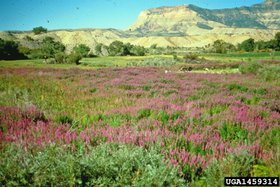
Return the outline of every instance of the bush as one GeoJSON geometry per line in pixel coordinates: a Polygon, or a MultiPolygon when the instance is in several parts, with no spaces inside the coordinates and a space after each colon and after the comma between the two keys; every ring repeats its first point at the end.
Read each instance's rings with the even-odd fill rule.
{"type": "Polygon", "coordinates": [[[263,66],[265,67],[261,69],[258,73],[259,76],[265,80],[268,81],[278,80],[279,82],[280,78],[280,66],[263,66]]]}
{"type": "Polygon", "coordinates": [[[206,178],[205,181],[207,181],[207,185],[212,186],[224,186],[224,178],[225,176],[236,177],[241,177],[239,176],[245,177],[249,177],[254,163],[254,158],[250,155],[244,152],[245,153],[240,153],[237,155],[229,155],[222,160],[215,160],[209,165],[205,171],[206,178]]]}
{"type": "Polygon", "coordinates": [[[239,67],[240,72],[244,74],[247,73],[257,74],[260,68],[261,69],[263,67],[260,63],[256,62],[248,62],[241,64],[239,67]]]}
{"type": "Polygon", "coordinates": [[[189,53],[187,54],[183,57],[185,61],[185,62],[191,60],[192,61],[193,60],[197,60],[198,59],[198,55],[193,53],[189,53]]]}
{"type": "Polygon", "coordinates": [[[43,33],[47,33],[47,29],[41,26],[33,28],[33,33],[36,35],[43,33]]]}
{"type": "Polygon", "coordinates": [[[60,52],[56,54],[55,53],[55,57],[56,63],[61,64],[65,63],[65,57],[66,57],[64,53],[60,52]]]}
{"type": "Polygon", "coordinates": [[[74,53],[70,53],[72,54],[68,55],[67,59],[67,63],[71,64],[75,64],[79,65],[80,63],[80,59],[81,61],[82,57],[80,54],[74,53]]]}
{"type": "Polygon", "coordinates": [[[83,57],[87,57],[90,51],[90,49],[87,45],[83,44],[81,44],[79,45],[74,47],[73,50],[73,51],[83,57]]]}
{"type": "Polygon", "coordinates": [[[40,49],[42,53],[43,55],[44,53],[44,57],[48,58],[53,57],[51,58],[55,57],[55,54],[60,53],[65,51],[65,47],[61,42],[57,41],[55,41],[55,39],[51,37],[48,37],[44,38],[44,39],[42,43],[41,49],[40,49]]]}
{"type": "Polygon", "coordinates": [[[250,38],[244,41],[240,44],[239,44],[238,48],[241,50],[243,50],[247,52],[251,52],[254,51],[255,47],[255,43],[254,39],[250,38]]]}
{"type": "Polygon", "coordinates": [[[81,163],[81,171],[83,182],[84,183],[89,186],[99,186],[103,185],[110,186],[178,186],[182,185],[182,182],[177,175],[176,168],[168,167],[164,161],[162,156],[158,154],[155,150],[147,151],[142,148],[136,147],[131,147],[123,145],[106,145],[106,144],[97,147],[90,151],[88,155],[82,158],[81,163]]]}
{"type": "Polygon", "coordinates": [[[1,150],[0,155],[0,184],[3,186],[183,186],[183,182],[177,174],[178,172],[176,168],[167,165],[163,160],[163,156],[159,154],[154,150],[147,151],[142,148],[123,145],[111,144],[104,144],[96,147],[91,147],[86,151],[74,152],[67,148],[59,147],[55,145],[50,145],[43,148],[34,149],[28,152],[23,147],[12,145],[6,146],[6,148],[1,150]]]}
{"type": "Polygon", "coordinates": [[[0,60],[10,60],[25,59],[26,57],[20,52],[18,43],[14,42],[15,41],[4,40],[0,38],[0,60]]]}

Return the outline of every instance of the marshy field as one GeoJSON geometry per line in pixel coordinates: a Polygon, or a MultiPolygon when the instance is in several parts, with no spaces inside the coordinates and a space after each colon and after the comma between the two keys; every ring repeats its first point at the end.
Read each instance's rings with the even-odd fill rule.
{"type": "Polygon", "coordinates": [[[210,55],[200,57],[229,64],[236,61],[241,62],[232,66],[218,65],[213,68],[209,63],[196,66],[177,63],[172,56],[146,57],[114,57],[84,58],[79,66],[66,64],[43,64],[41,60],[0,61],[0,185],[5,186],[188,186],[223,186],[225,176],[280,176],[280,73],[278,53],[273,61],[268,53],[261,56],[249,53],[245,55],[210,55]],[[180,71],[181,66],[192,66],[193,71],[180,71]]]}

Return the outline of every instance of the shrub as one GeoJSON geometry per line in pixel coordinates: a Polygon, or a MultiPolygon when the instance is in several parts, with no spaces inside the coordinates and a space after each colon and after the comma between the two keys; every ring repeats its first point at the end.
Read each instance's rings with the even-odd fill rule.
{"type": "Polygon", "coordinates": [[[247,92],[248,90],[248,88],[244,86],[234,83],[227,85],[228,90],[238,90],[243,92],[247,92]]]}
{"type": "Polygon", "coordinates": [[[190,53],[186,54],[183,58],[185,63],[186,62],[190,62],[198,60],[198,55],[193,53],[190,53]]]}
{"type": "Polygon", "coordinates": [[[146,150],[140,147],[136,147],[116,144],[103,144],[96,147],[90,147],[85,153],[85,148],[80,151],[76,152],[65,147],[59,147],[55,145],[50,145],[46,147],[27,151],[20,146],[10,145],[0,151],[0,184],[3,186],[183,186],[183,182],[178,175],[178,169],[166,163],[162,155],[158,154],[156,150],[146,150]]]}
{"type": "Polygon", "coordinates": [[[74,47],[73,50],[73,51],[83,57],[87,57],[90,51],[90,49],[87,45],[83,44],[81,44],[79,45],[74,47]]]}
{"type": "Polygon", "coordinates": [[[81,55],[76,53],[70,53],[72,54],[68,55],[67,59],[67,63],[71,64],[75,64],[79,65],[80,64],[80,60],[82,59],[81,55]]]}
{"type": "Polygon", "coordinates": [[[81,171],[83,184],[90,186],[99,186],[103,185],[110,186],[182,186],[182,181],[178,178],[176,169],[172,167],[167,166],[165,162],[163,161],[163,157],[154,150],[147,151],[142,148],[137,147],[133,147],[122,145],[108,145],[104,144],[95,148],[91,150],[89,154],[82,158],[81,163],[81,171]]]}
{"type": "Polygon", "coordinates": [[[65,51],[65,47],[61,42],[57,41],[55,41],[55,39],[51,37],[47,37],[43,39],[42,45],[40,50],[41,50],[45,57],[49,58],[51,57],[55,57],[55,54],[60,53],[65,51]]]}
{"type": "Polygon", "coordinates": [[[19,49],[19,47],[18,43],[14,42],[15,41],[4,40],[0,38],[0,60],[10,60],[25,59],[26,57],[21,52],[19,49]]]}
{"type": "Polygon", "coordinates": [[[97,90],[97,88],[93,88],[89,90],[91,94],[92,93],[95,93],[97,90]]]}
{"type": "Polygon", "coordinates": [[[250,38],[244,41],[240,44],[239,43],[239,47],[238,45],[239,49],[243,50],[247,52],[251,52],[254,51],[255,47],[255,43],[254,39],[250,38]]]}
{"type": "Polygon", "coordinates": [[[33,28],[33,33],[36,35],[43,33],[47,33],[47,29],[41,26],[33,28]]]}
{"type": "Polygon", "coordinates": [[[244,74],[247,73],[257,74],[259,69],[261,69],[263,67],[260,63],[256,62],[246,62],[248,63],[244,63],[239,66],[239,68],[240,72],[244,74]]]}
{"type": "Polygon", "coordinates": [[[4,186],[68,186],[72,186],[78,183],[78,174],[79,168],[74,156],[63,149],[52,145],[47,147],[43,150],[39,151],[34,151],[34,153],[29,152],[25,151],[22,147],[13,145],[11,145],[0,152],[0,184],[4,186]]]}
{"type": "Polygon", "coordinates": [[[61,64],[65,63],[65,54],[61,52],[60,52],[56,54],[55,53],[55,57],[56,63],[61,64]]]}
{"type": "Polygon", "coordinates": [[[264,66],[264,68],[260,69],[262,70],[258,72],[258,75],[265,80],[268,81],[278,80],[279,82],[280,78],[280,66],[264,66]]]}
{"type": "Polygon", "coordinates": [[[239,176],[245,177],[249,177],[254,163],[254,158],[250,155],[245,152],[244,152],[234,155],[229,155],[223,159],[221,160],[215,160],[209,165],[205,171],[206,176],[205,180],[209,186],[224,186],[224,178],[225,176],[236,177],[241,177],[239,176]]]}

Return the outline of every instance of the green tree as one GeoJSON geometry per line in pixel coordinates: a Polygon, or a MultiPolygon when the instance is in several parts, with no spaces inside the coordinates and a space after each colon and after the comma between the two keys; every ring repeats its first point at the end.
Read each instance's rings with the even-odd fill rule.
{"type": "Polygon", "coordinates": [[[102,50],[103,44],[99,43],[95,46],[95,51],[97,55],[102,55],[102,50]]]}
{"type": "Polygon", "coordinates": [[[42,45],[42,49],[41,47],[42,55],[43,53],[44,57],[49,58],[54,57],[56,53],[64,52],[65,50],[65,46],[61,43],[57,41],[53,40],[55,39],[51,37],[47,37],[43,40],[42,45]]]}
{"type": "Polygon", "coordinates": [[[88,46],[84,44],[80,44],[80,45],[74,47],[73,51],[76,53],[80,54],[82,57],[87,57],[90,51],[90,47],[88,47],[88,46]]]}
{"type": "Polygon", "coordinates": [[[142,46],[133,46],[131,50],[131,53],[137,56],[144,56],[146,52],[146,49],[142,46]]]}
{"type": "Polygon", "coordinates": [[[73,52],[69,55],[68,55],[67,59],[67,63],[71,64],[75,64],[79,65],[80,63],[81,58],[82,60],[82,56],[81,55],[74,52],[73,52]]]}
{"type": "Polygon", "coordinates": [[[33,28],[33,33],[36,35],[43,33],[47,33],[47,29],[41,26],[33,28]]]}
{"type": "Polygon", "coordinates": [[[109,47],[101,43],[98,43],[95,47],[95,52],[96,54],[101,56],[106,55],[108,55],[109,51],[108,48],[109,47]]]}
{"type": "Polygon", "coordinates": [[[8,60],[25,59],[26,57],[18,50],[19,46],[18,43],[17,43],[13,41],[4,40],[0,38],[0,59],[3,60],[8,60]]]}
{"type": "Polygon", "coordinates": [[[255,47],[255,43],[254,39],[250,38],[242,42],[239,46],[240,49],[246,51],[246,52],[250,52],[254,51],[255,47]]]}
{"type": "Polygon", "coordinates": [[[109,54],[111,56],[123,56],[124,50],[124,43],[119,41],[115,41],[111,43],[108,48],[109,54]]]}
{"type": "Polygon", "coordinates": [[[234,45],[230,43],[228,43],[222,40],[216,40],[213,44],[213,51],[216,53],[225,53],[235,51],[236,49],[234,45]]]}
{"type": "Polygon", "coordinates": [[[280,51],[280,32],[278,32],[277,34],[276,32],[275,39],[275,49],[276,51],[280,51]]]}
{"type": "Polygon", "coordinates": [[[65,53],[61,52],[57,53],[56,53],[54,57],[56,61],[56,63],[62,64],[65,63],[65,57],[66,59],[65,53]]]}

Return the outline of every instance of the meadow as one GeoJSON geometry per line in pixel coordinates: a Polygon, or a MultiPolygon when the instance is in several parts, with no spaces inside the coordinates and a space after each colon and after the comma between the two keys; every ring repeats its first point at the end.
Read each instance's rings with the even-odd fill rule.
{"type": "MultiPolygon", "coordinates": [[[[133,66],[133,61],[145,62],[148,57],[106,57],[102,58],[83,59],[81,66],[54,64],[43,64],[38,61],[0,61],[0,185],[5,186],[154,186],[223,186],[224,176],[280,176],[280,89],[279,80],[266,80],[254,74],[241,74],[238,70],[232,73],[198,72],[181,72],[173,70],[172,65],[166,66],[133,66]],[[167,66],[173,71],[166,72],[167,66]]],[[[172,60],[172,56],[165,56],[168,62],[172,60]]],[[[223,56],[219,59],[238,57],[223,56]]]]}

